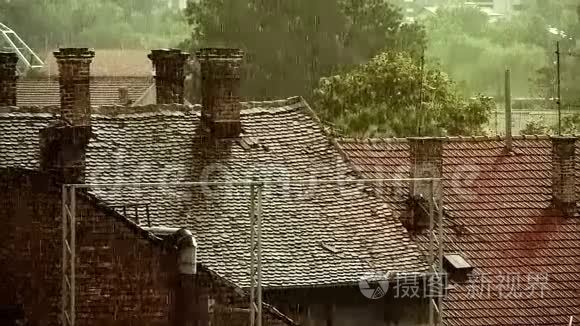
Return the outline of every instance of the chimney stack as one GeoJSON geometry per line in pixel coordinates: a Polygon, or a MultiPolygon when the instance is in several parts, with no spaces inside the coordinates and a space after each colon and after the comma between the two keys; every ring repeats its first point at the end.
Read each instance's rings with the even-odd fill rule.
{"type": "MultiPolygon", "coordinates": [[[[442,178],[442,150],[443,140],[439,138],[427,137],[408,138],[410,150],[411,169],[410,170],[411,178],[417,179],[422,178],[442,178]]],[[[424,210],[424,206],[419,204],[424,201],[429,202],[433,199],[438,204],[442,196],[442,183],[439,181],[423,181],[413,180],[409,186],[410,219],[404,224],[411,229],[421,229],[429,225],[430,221],[429,212],[424,210]],[[431,182],[433,187],[433,193],[431,193],[431,182]]]]}
{"type": "Polygon", "coordinates": [[[157,50],[152,50],[148,57],[152,61],[155,71],[156,95],[157,104],[168,104],[175,103],[184,104],[184,83],[185,77],[184,66],[189,54],[177,49],[159,49],[157,50]]]}
{"type": "Polygon", "coordinates": [[[85,160],[86,148],[92,135],[91,130],[90,79],[90,65],[95,53],[85,48],[62,48],[54,53],[58,64],[60,73],[61,117],[60,121],[40,130],[40,169],[58,177],[63,183],[83,183],[85,175],[85,160]]]}
{"type": "Polygon", "coordinates": [[[17,66],[18,58],[16,53],[10,52],[0,52],[0,106],[16,106],[16,98],[17,92],[16,92],[17,70],[17,66]]]}
{"type": "MultiPolygon", "coordinates": [[[[443,140],[439,138],[427,137],[408,138],[410,146],[411,172],[411,178],[442,178],[442,150],[443,140]]],[[[421,196],[427,200],[431,200],[430,185],[430,181],[414,181],[410,188],[412,197],[421,196]]],[[[441,196],[441,182],[434,182],[434,196],[437,201],[441,196]]]]}
{"type": "Polygon", "coordinates": [[[576,137],[568,136],[554,136],[550,139],[552,140],[552,186],[553,200],[555,207],[559,209],[567,216],[573,216],[576,210],[575,167],[575,151],[576,137]]]}
{"type": "Polygon", "coordinates": [[[61,119],[67,123],[74,126],[89,126],[91,122],[90,85],[90,65],[94,57],[95,53],[87,48],[60,48],[59,51],[55,51],[54,55],[58,64],[60,88],[61,108],[61,119]]]}
{"type": "Polygon", "coordinates": [[[240,92],[241,80],[240,69],[244,54],[242,50],[230,48],[202,48],[196,54],[197,58],[200,63],[202,82],[201,80],[202,98],[202,123],[213,135],[219,138],[237,137],[241,131],[240,112],[241,108],[240,99],[240,92]]]}

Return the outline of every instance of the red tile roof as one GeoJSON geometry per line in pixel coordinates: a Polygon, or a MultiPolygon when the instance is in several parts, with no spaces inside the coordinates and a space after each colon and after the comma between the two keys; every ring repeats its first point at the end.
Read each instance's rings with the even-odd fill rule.
{"type": "MultiPolygon", "coordinates": [[[[575,326],[580,322],[580,215],[568,219],[551,206],[551,174],[552,168],[551,143],[548,137],[535,137],[516,137],[512,153],[505,152],[503,140],[496,138],[449,138],[443,145],[443,196],[446,228],[445,251],[460,253],[475,269],[469,284],[453,284],[444,303],[444,325],[568,325],[571,316],[575,316],[575,326]],[[474,293],[477,286],[487,280],[493,284],[490,293],[474,293]],[[506,286],[515,286],[514,295],[506,295],[506,286]],[[511,279],[499,279],[510,274],[511,279]],[[535,293],[529,288],[536,284],[535,293]]],[[[344,139],[338,141],[346,156],[363,177],[376,178],[410,177],[409,143],[404,139],[372,140],[362,141],[344,139]]],[[[406,209],[407,187],[403,184],[384,197],[394,205],[401,217],[406,209]]],[[[420,234],[416,240],[424,244],[428,238],[420,234]]],[[[580,144],[575,152],[580,159],[580,144]]],[[[580,168],[576,174],[580,178],[580,168]]]]}

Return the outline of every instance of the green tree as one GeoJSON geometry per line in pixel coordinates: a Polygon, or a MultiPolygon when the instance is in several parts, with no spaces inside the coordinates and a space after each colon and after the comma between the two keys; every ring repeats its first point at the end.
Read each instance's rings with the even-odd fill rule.
{"type": "Polygon", "coordinates": [[[0,0],[0,21],[15,31],[29,45],[38,50],[51,49],[58,46],[83,46],[104,48],[109,47],[121,47],[134,48],[168,46],[176,44],[188,36],[190,32],[183,13],[170,10],[164,2],[153,0],[37,0],[0,0]]]}
{"type": "Polygon", "coordinates": [[[532,85],[529,80],[535,76],[535,71],[543,66],[546,61],[546,51],[544,47],[548,39],[548,33],[543,20],[539,22],[533,17],[529,17],[523,14],[508,20],[492,22],[485,13],[474,7],[457,6],[439,9],[436,16],[430,17],[424,21],[428,34],[428,49],[427,53],[428,61],[438,63],[452,78],[460,83],[464,94],[469,96],[479,93],[484,93],[498,96],[502,94],[503,75],[506,68],[510,68],[512,72],[512,91],[514,96],[528,96],[532,85]]]}
{"type": "Polygon", "coordinates": [[[190,2],[186,13],[194,32],[191,46],[217,46],[240,47],[247,52],[247,72],[243,93],[253,98],[264,98],[300,95],[308,97],[320,78],[333,72],[351,65],[364,62],[384,48],[405,49],[417,54],[424,45],[424,32],[420,26],[402,24],[402,17],[398,10],[387,2],[380,0],[359,1],[355,0],[201,0],[197,2],[190,2]]]}
{"type": "Polygon", "coordinates": [[[398,52],[386,52],[378,55],[367,63],[359,66],[346,73],[321,79],[314,96],[314,107],[323,119],[331,123],[338,129],[355,136],[401,136],[434,135],[466,135],[483,133],[483,124],[487,123],[489,115],[494,104],[490,99],[481,96],[472,100],[466,100],[457,93],[454,83],[443,73],[436,69],[422,69],[409,55],[398,52]]]}

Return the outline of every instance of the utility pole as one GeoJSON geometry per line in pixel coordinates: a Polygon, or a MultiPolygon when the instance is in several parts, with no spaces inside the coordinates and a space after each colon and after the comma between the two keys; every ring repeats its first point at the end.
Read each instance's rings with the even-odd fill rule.
{"type": "Polygon", "coordinates": [[[560,43],[558,40],[556,43],[556,56],[557,84],[557,99],[558,121],[558,135],[561,135],[561,80],[560,51],[560,43]]]}
{"type": "Polygon", "coordinates": [[[505,129],[506,149],[511,152],[512,148],[512,122],[511,99],[511,82],[510,69],[506,69],[505,74],[505,95],[504,93],[505,101],[505,129]]]}

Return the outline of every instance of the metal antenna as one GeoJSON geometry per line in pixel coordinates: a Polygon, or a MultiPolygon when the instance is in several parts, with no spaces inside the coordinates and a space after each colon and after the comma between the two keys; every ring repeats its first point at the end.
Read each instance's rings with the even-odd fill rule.
{"type": "Polygon", "coordinates": [[[425,58],[424,56],[425,50],[423,46],[420,64],[420,78],[419,99],[419,113],[415,112],[415,118],[417,121],[417,136],[421,135],[422,120],[423,114],[422,107],[423,109],[423,92],[424,66],[425,58]],[[418,118],[420,114],[421,118],[418,118]]]}

